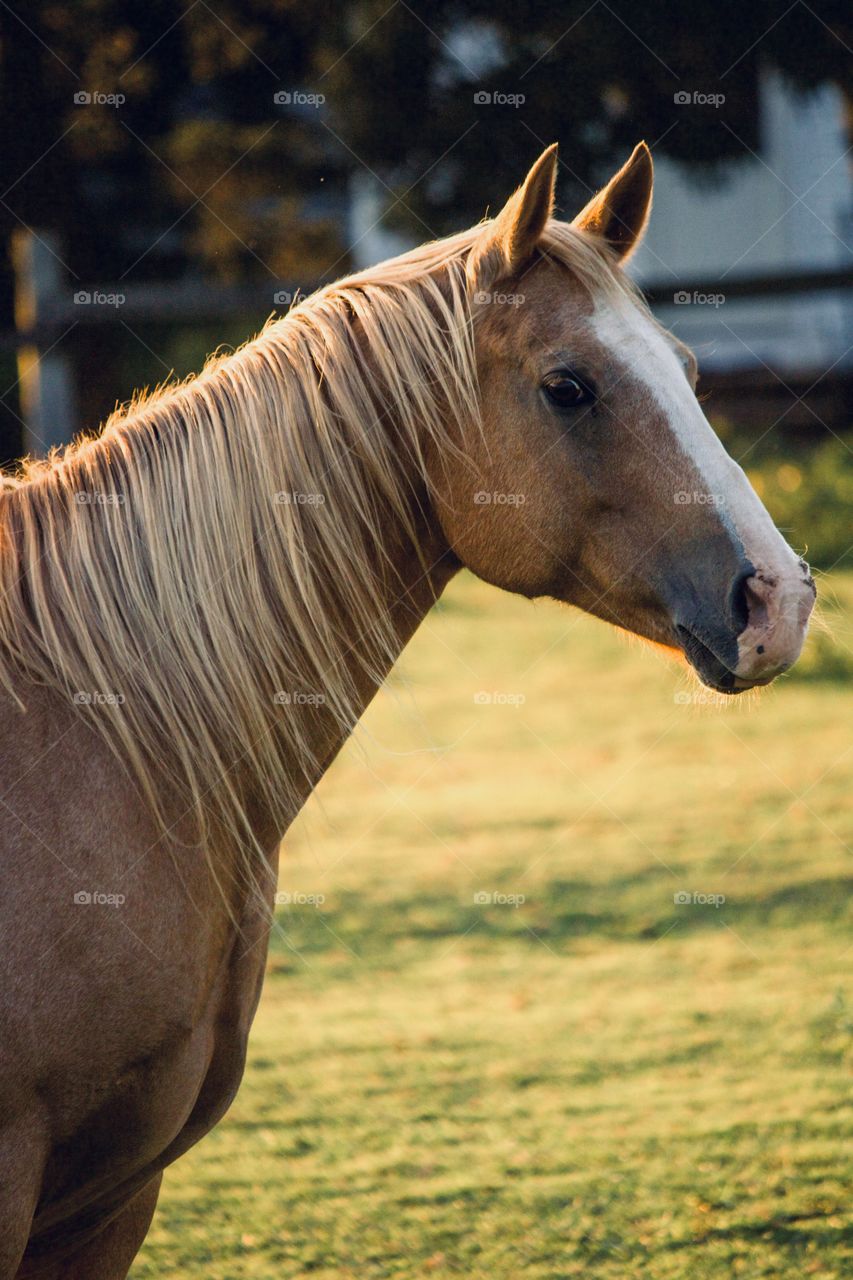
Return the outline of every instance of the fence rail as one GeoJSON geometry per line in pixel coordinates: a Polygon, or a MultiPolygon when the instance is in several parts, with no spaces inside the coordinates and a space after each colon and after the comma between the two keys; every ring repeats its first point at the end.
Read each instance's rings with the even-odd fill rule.
{"type": "MultiPolygon", "coordinates": [[[[287,280],[231,285],[199,280],[181,280],[173,282],[120,283],[98,284],[71,294],[58,289],[52,293],[39,292],[37,310],[31,311],[17,328],[0,333],[0,348],[8,350],[31,344],[42,345],[73,323],[87,327],[114,324],[117,314],[127,322],[155,323],[170,322],[212,322],[238,314],[254,312],[264,315],[289,306],[294,299],[306,296],[319,286],[317,281],[299,285],[287,280]]],[[[822,292],[840,292],[853,289],[853,267],[777,275],[761,275],[722,280],[705,278],[641,286],[643,294],[652,306],[672,305],[677,294],[723,294],[727,300],[756,299],[822,292]]]]}
{"type": "Polygon", "coordinates": [[[673,304],[676,294],[723,294],[727,300],[756,299],[822,292],[840,292],[853,288],[853,267],[774,274],[766,274],[710,280],[706,278],[693,281],[670,283],[661,282],[642,287],[644,294],[651,305],[673,304]]]}
{"type": "MultiPolygon", "coordinates": [[[[207,324],[241,315],[257,317],[257,323],[276,310],[286,310],[294,300],[318,288],[318,281],[300,284],[285,280],[236,285],[192,279],[164,282],[98,284],[72,292],[62,272],[60,248],[50,233],[21,232],[13,242],[13,260],[16,276],[15,329],[0,333],[0,350],[16,351],[22,413],[27,429],[26,450],[36,452],[70,438],[76,428],[73,371],[68,353],[61,340],[70,328],[115,325],[118,319],[128,325],[153,323],[207,324]]],[[[657,282],[642,287],[651,306],[677,305],[679,295],[723,295],[727,301],[784,297],[853,290],[853,267],[709,280],[657,282]]],[[[724,395],[737,392],[760,405],[768,371],[754,370],[731,375],[711,374],[702,384],[724,395]]],[[[816,379],[838,392],[837,413],[850,415],[850,370],[835,373],[826,381],[815,371],[816,379]]],[[[783,389],[787,380],[777,380],[783,389]]]]}

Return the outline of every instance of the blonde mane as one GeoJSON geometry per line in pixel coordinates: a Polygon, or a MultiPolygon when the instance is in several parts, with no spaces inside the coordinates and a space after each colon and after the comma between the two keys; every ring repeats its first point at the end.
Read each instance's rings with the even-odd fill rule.
{"type": "MultiPolygon", "coordinates": [[[[357,670],[378,684],[399,648],[386,605],[400,590],[386,540],[390,526],[417,551],[427,445],[446,458],[461,458],[464,433],[479,421],[472,315],[464,277],[467,257],[478,227],[336,283],[311,296],[233,355],[211,360],[198,377],[136,400],[111,416],[100,435],[86,438],[4,480],[0,494],[0,683],[23,706],[23,678],[57,689],[80,709],[126,765],[164,823],[158,800],[166,783],[177,787],[204,841],[231,838],[250,854],[257,851],[248,809],[260,802],[283,833],[320,769],[306,734],[304,703],[316,702],[348,734],[358,715],[357,670]],[[252,779],[251,797],[237,779],[252,779]]],[[[631,291],[597,243],[562,223],[550,223],[541,248],[573,271],[587,289],[631,291]]]]}

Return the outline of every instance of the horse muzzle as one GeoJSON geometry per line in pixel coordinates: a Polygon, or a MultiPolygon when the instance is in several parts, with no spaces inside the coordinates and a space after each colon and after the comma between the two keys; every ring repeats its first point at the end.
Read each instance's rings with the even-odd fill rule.
{"type": "Polygon", "coordinates": [[[738,637],[738,661],[734,672],[736,680],[746,687],[767,683],[792,666],[799,656],[802,649],[816,596],[816,587],[806,564],[800,561],[798,575],[783,578],[758,570],[744,582],[747,618],[747,625],[738,637]]]}
{"type": "Polygon", "coordinates": [[[795,663],[802,649],[816,596],[816,587],[805,562],[799,561],[795,573],[775,575],[750,565],[741,571],[731,583],[722,608],[694,603],[688,610],[674,610],[675,632],[684,654],[705,684],[722,693],[735,694],[769,683],[795,663]]]}

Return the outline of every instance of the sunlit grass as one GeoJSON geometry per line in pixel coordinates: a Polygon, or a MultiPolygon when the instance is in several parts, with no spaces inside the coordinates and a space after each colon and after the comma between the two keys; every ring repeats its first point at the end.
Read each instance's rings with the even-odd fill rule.
{"type": "Polygon", "coordinates": [[[294,901],[281,907],[244,1087],[225,1122],[167,1174],[155,1225],[132,1276],[239,1280],[244,1277],[409,1277],[546,1278],[842,1277],[849,1269],[849,1165],[849,1073],[853,1019],[843,977],[850,958],[849,910],[853,743],[853,577],[831,579],[830,634],[817,635],[797,672],[751,701],[718,702],[660,654],[624,643],[603,626],[555,606],[525,604],[464,578],[430,619],[287,841],[280,886],[294,901]]]}

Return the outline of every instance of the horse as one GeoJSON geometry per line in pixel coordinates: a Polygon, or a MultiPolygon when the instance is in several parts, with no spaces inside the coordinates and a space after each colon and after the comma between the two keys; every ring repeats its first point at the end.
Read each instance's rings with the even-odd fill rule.
{"type": "Polygon", "coordinates": [[[557,146],[548,147],[495,218],[322,288],[233,354],[212,359],[199,376],[140,397],[115,412],[102,431],[4,478],[0,492],[0,622],[3,1000],[0,1045],[0,1280],[122,1280],[147,1233],[164,1170],[221,1119],[237,1091],[263,979],[281,839],[423,617],[462,566],[506,591],[560,600],[679,654],[708,686],[731,696],[770,682],[798,658],[816,592],[806,563],[791,550],[698,406],[694,355],[654,320],[624,268],[646,229],[654,183],[651,154],[644,143],[570,224],[553,217],[557,146]]]}

